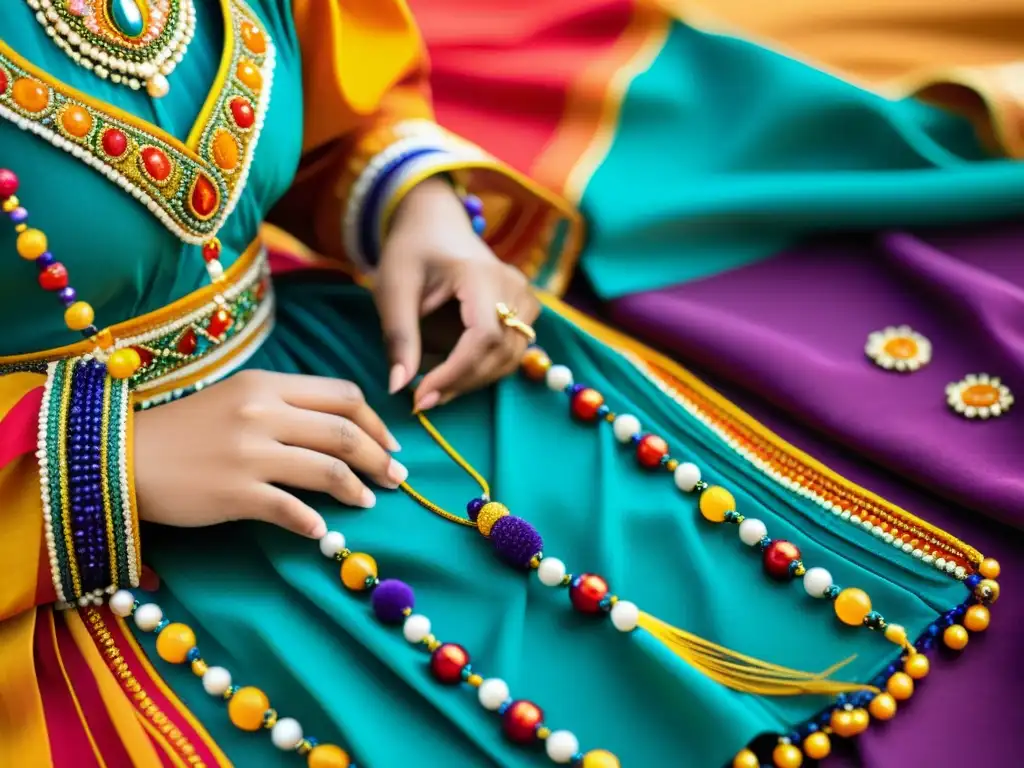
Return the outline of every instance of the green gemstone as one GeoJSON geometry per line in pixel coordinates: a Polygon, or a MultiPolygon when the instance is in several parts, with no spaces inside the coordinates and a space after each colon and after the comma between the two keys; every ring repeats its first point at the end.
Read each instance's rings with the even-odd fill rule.
{"type": "Polygon", "coordinates": [[[107,0],[108,17],[120,33],[130,38],[135,38],[141,36],[145,29],[145,22],[143,13],[138,0],[107,0]]]}

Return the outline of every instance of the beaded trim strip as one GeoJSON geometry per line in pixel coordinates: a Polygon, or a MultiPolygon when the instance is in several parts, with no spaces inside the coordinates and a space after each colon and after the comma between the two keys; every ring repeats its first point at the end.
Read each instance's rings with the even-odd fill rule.
{"type": "Polygon", "coordinates": [[[37,135],[96,169],[142,202],[168,229],[185,242],[200,244],[208,241],[234,209],[246,181],[255,147],[269,106],[275,59],[274,47],[254,12],[241,0],[229,0],[226,24],[231,36],[231,55],[224,63],[204,114],[208,115],[199,137],[187,146],[142,121],[100,104],[37,71],[0,41],[0,118],[37,135]]]}
{"type": "Polygon", "coordinates": [[[691,414],[709,427],[735,452],[780,486],[812,501],[837,517],[870,533],[896,549],[961,581],[975,570],[982,560],[981,554],[949,534],[900,509],[882,504],[820,473],[765,435],[731,417],[727,412],[683,382],[630,353],[619,352],[647,378],[691,414]]]}
{"type": "Polygon", "coordinates": [[[122,585],[137,585],[139,545],[128,480],[126,427],[129,410],[129,382],[107,376],[99,363],[85,357],[49,363],[40,414],[37,457],[39,463],[44,535],[48,550],[50,569],[59,607],[77,602],[81,605],[101,602],[104,592],[112,592],[122,585]],[[94,553],[90,564],[86,548],[91,544],[94,553]],[[97,547],[107,550],[103,553],[94,551],[97,547]]]}

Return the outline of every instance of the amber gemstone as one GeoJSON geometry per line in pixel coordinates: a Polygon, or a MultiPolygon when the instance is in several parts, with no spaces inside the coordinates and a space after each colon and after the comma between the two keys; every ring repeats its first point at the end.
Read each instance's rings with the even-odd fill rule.
{"type": "Polygon", "coordinates": [[[546,354],[544,350],[538,347],[531,347],[524,353],[521,363],[521,368],[524,374],[529,378],[535,381],[542,381],[552,364],[550,357],[546,354]]]}
{"type": "Polygon", "coordinates": [[[15,103],[27,112],[40,112],[48,106],[50,97],[49,87],[40,82],[30,78],[20,78],[14,82],[12,90],[15,103]]]}
{"type": "Polygon", "coordinates": [[[176,347],[177,351],[181,354],[186,355],[190,355],[195,352],[197,344],[197,340],[195,332],[192,328],[188,328],[178,341],[176,347]]]}
{"type": "Polygon", "coordinates": [[[111,128],[104,131],[102,138],[102,147],[104,152],[110,157],[119,158],[124,154],[127,148],[127,137],[122,131],[118,129],[111,128]]]}
{"type": "Polygon", "coordinates": [[[145,170],[151,177],[157,181],[164,181],[170,176],[172,169],[171,161],[163,151],[155,147],[145,147],[141,153],[142,164],[145,170]]]}
{"type": "Polygon", "coordinates": [[[965,405],[972,407],[989,407],[999,402],[999,390],[995,387],[989,384],[976,384],[965,389],[960,396],[965,405]]]}
{"type": "Polygon", "coordinates": [[[230,101],[230,108],[232,116],[235,122],[240,128],[245,129],[252,127],[255,117],[253,106],[248,100],[242,97],[236,97],[230,101]]]}
{"type": "Polygon", "coordinates": [[[70,135],[77,138],[81,138],[87,135],[91,129],[93,124],[93,119],[89,112],[83,108],[76,105],[69,105],[63,111],[61,115],[61,123],[65,131],[70,135]]]}
{"type": "Polygon", "coordinates": [[[269,698],[261,690],[254,687],[242,687],[229,699],[228,708],[229,718],[234,725],[244,731],[253,732],[257,731],[263,726],[265,714],[270,706],[269,698]]]}
{"type": "Polygon", "coordinates": [[[262,33],[255,24],[247,21],[241,25],[242,38],[246,47],[254,54],[261,55],[266,52],[266,41],[262,33]]]}
{"type": "Polygon", "coordinates": [[[218,189],[209,178],[201,174],[196,178],[190,199],[191,208],[200,218],[208,218],[215,212],[218,206],[220,197],[218,189]]]}
{"type": "Polygon", "coordinates": [[[250,61],[245,60],[241,60],[236,68],[236,77],[247,87],[254,91],[258,91],[262,85],[262,76],[258,68],[250,61]]]}
{"type": "Polygon", "coordinates": [[[233,321],[230,314],[227,310],[219,309],[210,320],[207,327],[207,332],[214,337],[220,337],[223,333],[229,329],[233,321]]]}
{"type": "Polygon", "coordinates": [[[239,149],[236,140],[226,131],[219,131],[215,137],[212,144],[213,157],[217,165],[224,170],[232,170],[237,166],[239,159],[239,149]]]}

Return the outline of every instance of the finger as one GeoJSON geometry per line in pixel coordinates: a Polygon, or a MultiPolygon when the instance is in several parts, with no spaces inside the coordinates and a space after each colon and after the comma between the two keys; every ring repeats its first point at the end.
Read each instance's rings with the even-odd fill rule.
{"type": "Polygon", "coordinates": [[[327,530],[325,522],[319,513],[292,494],[282,489],[266,484],[260,491],[254,507],[257,514],[257,519],[274,524],[299,535],[315,539],[323,538],[327,530]]]}
{"type": "MultiPolygon", "coordinates": [[[[388,388],[391,395],[407,386],[419,369],[421,353],[421,343],[419,326],[421,300],[424,284],[424,274],[421,268],[411,268],[400,270],[396,266],[389,269],[382,269],[378,275],[374,293],[380,317],[383,334],[391,365],[388,388]]],[[[395,262],[382,258],[382,264],[395,262]]]]}
{"type": "Polygon", "coordinates": [[[463,394],[485,387],[514,372],[518,367],[522,355],[515,343],[511,342],[486,357],[477,365],[473,375],[459,380],[454,388],[441,392],[438,404],[443,405],[463,394]]]}
{"type": "Polygon", "coordinates": [[[470,328],[465,331],[457,342],[452,352],[444,362],[424,376],[416,392],[414,400],[415,406],[418,410],[427,410],[439,401],[443,394],[455,392],[460,392],[477,381],[480,372],[494,365],[494,352],[501,349],[502,342],[500,329],[488,329],[470,328]]]}
{"type": "Polygon", "coordinates": [[[276,452],[270,465],[265,468],[265,475],[270,482],[311,491],[326,493],[343,503],[352,506],[370,508],[376,504],[376,496],[344,461],[332,456],[305,448],[282,445],[280,450],[276,452]]]}
{"type": "Polygon", "coordinates": [[[369,477],[377,484],[389,488],[397,488],[408,476],[407,470],[386,451],[351,418],[296,408],[290,408],[282,417],[273,434],[279,441],[288,445],[309,449],[342,460],[352,469],[369,477]]]}
{"type": "Polygon", "coordinates": [[[356,424],[379,444],[389,451],[400,451],[400,446],[377,413],[367,404],[361,389],[352,382],[344,380],[294,374],[270,374],[281,400],[299,409],[344,416],[356,424]]]}

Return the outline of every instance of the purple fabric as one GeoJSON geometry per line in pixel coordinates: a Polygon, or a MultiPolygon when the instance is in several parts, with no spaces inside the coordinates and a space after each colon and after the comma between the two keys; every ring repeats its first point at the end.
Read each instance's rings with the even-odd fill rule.
{"type": "Polygon", "coordinates": [[[840,238],[793,249],[770,260],[695,283],[621,298],[602,309],[610,321],[690,366],[769,427],[847,477],[961,537],[1003,564],[1001,601],[994,608],[991,630],[973,637],[959,660],[936,658],[932,672],[891,724],[876,726],[830,764],[894,768],[947,763],[953,754],[979,765],[1006,765],[1019,763],[1019,736],[1011,725],[1024,684],[1024,671],[1016,655],[1024,644],[1024,535],[1024,402],[999,419],[972,423],[952,413],[945,404],[944,385],[972,372],[999,375],[1018,396],[1024,395],[1024,225],[1010,225],[983,231],[913,235],[902,233],[840,238]],[[932,364],[912,375],[883,372],[864,357],[863,348],[868,332],[906,323],[933,341],[932,364]]]}

